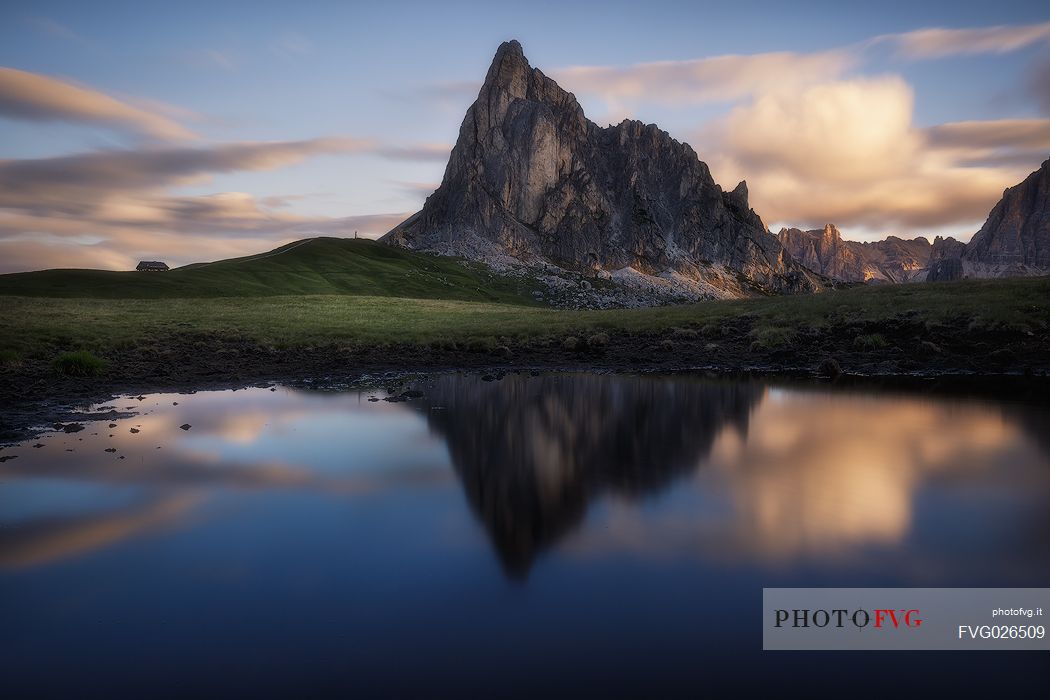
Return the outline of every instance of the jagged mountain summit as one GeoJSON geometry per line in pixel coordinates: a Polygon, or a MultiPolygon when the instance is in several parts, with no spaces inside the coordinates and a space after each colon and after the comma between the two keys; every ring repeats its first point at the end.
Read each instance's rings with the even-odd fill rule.
{"type": "Polygon", "coordinates": [[[389,244],[482,260],[502,270],[527,269],[558,279],[560,273],[618,282],[649,291],[667,301],[673,298],[738,297],[758,293],[815,291],[822,281],[791,258],[749,205],[745,182],[724,193],[690,146],[677,141],[655,126],[629,120],[603,129],[587,119],[575,97],[528,63],[517,41],[500,45],[476,101],[468,109],[440,186],[427,200],[423,208],[381,239],[389,244]]]}
{"type": "Polygon", "coordinates": [[[947,280],[971,277],[1000,277],[1050,275],[1050,159],[1046,159],[1040,167],[1019,184],[1004,191],[1003,197],[991,211],[988,218],[982,227],[965,246],[945,252],[936,265],[931,267],[930,280],[947,280]]]}
{"type": "Polygon", "coordinates": [[[844,240],[834,224],[827,224],[824,228],[804,231],[796,228],[781,229],[778,238],[787,251],[796,259],[811,270],[836,280],[847,282],[880,282],[899,283],[925,280],[934,249],[945,250],[954,244],[962,245],[953,238],[943,239],[939,237],[933,245],[925,236],[908,239],[890,236],[881,241],[865,242],[844,240]]]}

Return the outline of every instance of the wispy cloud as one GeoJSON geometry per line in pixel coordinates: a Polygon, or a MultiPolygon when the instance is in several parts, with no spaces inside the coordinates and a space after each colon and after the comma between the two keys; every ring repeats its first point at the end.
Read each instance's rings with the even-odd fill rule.
{"type": "Polygon", "coordinates": [[[1016,51],[1033,45],[1050,41],[1050,21],[1041,24],[1018,25],[1005,25],[964,29],[930,28],[895,34],[883,35],[872,39],[870,44],[891,43],[902,57],[912,59],[928,59],[959,55],[1000,54],[1016,51]]]}
{"type": "Polygon", "coordinates": [[[436,190],[440,183],[432,182],[419,182],[394,180],[389,182],[407,193],[422,200],[426,198],[436,190]]]}
{"type": "Polygon", "coordinates": [[[1034,100],[1044,114],[1050,115],[1050,56],[1044,55],[1041,59],[1034,62],[1029,68],[1026,78],[1026,85],[1029,96],[1034,100]]]}
{"type": "Polygon", "coordinates": [[[799,87],[839,76],[856,64],[856,57],[847,49],[813,53],[772,52],[749,55],[727,55],[679,61],[664,61],[635,64],[621,67],[605,66],[573,66],[552,71],[552,76],[567,89],[598,95],[607,101],[642,100],[671,104],[733,101],[774,88],[799,87]]]}
{"type": "Polygon", "coordinates": [[[322,138],[302,141],[233,143],[210,147],[104,151],[42,159],[0,161],[0,208],[35,210],[43,205],[51,208],[94,207],[100,200],[100,195],[134,192],[187,183],[203,176],[240,171],[270,170],[298,162],[307,157],[324,154],[359,152],[373,148],[369,140],[348,138],[322,138]]]}
{"type": "Polygon", "coordinates": [[[367,139],[330,138],[287,142],[225,144],[209,147],[102,151],[55,158],[0,161],[0,272],[60,266],[94,266],[123,270],[137,258],[158,257],[177,264],[253,253],[293,239],[316,235],[378,237],[408,216],[400,212],[347,217],[305,216],[288,210],[287,206],[297,195],[272,196],[260,199],[244,192],[224,192],[200,196],[176,195],[172,189],[185,184],[206,182],[215,174],[276,169],[319,155],[373,152],[376,146],[367,139]]]}
{"type": "Polygon", "coordinates": [[[1020,149],[1037,152],[1042,151],[1050,152],[1050,119],[1003,119],[1001,120],[969,121],[948,123],[927,129],[926,134],[932,146],[943,148],[954,148],[972,151],[977,150],[1020,149]]]}
{"type": "Polygon", "coordinates": [[[386,158],[397,160],[426,161],[443,162],[447,161],[453,146],[449,144],[439,143],[426,143],[406,146],[383,146],[376,149],[377,154],[386,158]]]}
{"type": "Polygon", "coordinates": [[[25,22],[40,34],[48,37],[52,37],[91,49],[99,48],[97,44],[78,33],[69,27],[50,18],[41,16],[25,17],[25,22]]]}
{"type": "Polygon", "coordinates": [[[78,85],[69,81],[6,67],[0,67],[0,116],[31,121],[58,121],[99,125],[166,141],[190,140],[196,137],[193,133],[165,115],[137,107],[93,89],[78,85]]]}
{"type": "Polygon", "coordinates": [[[356,234],[364,238],[376,238],[386,233],[416,212],[401,212],[391,213],[360,215],[316,220],[302,223],[295,227],[295,231],[304,235],[333,235],[343,237],[348,237],[356,234]]]}
{"type": "Polygon", "coordinates": [[[210,48],[203,48],[185,51],[180,54],[181,59],[184,64],[190,67],[207,70],[213,70],[217,69],[227,73],[236,73],[241,66],[242,61],[233,51],[210,48]]]}

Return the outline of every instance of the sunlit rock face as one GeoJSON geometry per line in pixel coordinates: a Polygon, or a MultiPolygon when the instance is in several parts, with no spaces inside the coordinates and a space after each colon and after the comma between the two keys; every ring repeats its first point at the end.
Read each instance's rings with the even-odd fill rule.
{"type": "Polygon", "coordinates": [[[656,492],[677,477],[692,471],[707,455],[720,432],[729,425],[746,436],[750,413],[766,391],[759,384],[699,382],[626,378],[611,380],[605,377],[581,375],[532,378],[509,376],[498,382],[484,382],[475,378],[443,377],[428,387],[427,404],[441,409],[428,411],[429,426],[447,440],[449,452],[470,504],[486,528],[507,571],[516,577],[526,574],[538,554],[571,531],[584,516],[589,501],[605,491],[633,495],[656,492]]]}
{"type": "Polygon", "coordinates": [[[778,234],[779,241],[793,257],[811,270],[836,280],[848,282],[908,282],[924,279],[932,248],[928,239],[920,237],[907,240],[894,236],[875,242],[844,241],[839,231],[833,224],[827,224],[823,230],[817,229],[804,231],[796,228],[782,229],[778,234]]]}
{"type": "Polygon", "coordinates": [[[1006,190],[1002,198],[991,211],[984,225],[963,248],[949,251],[938,266],[931,270],[930,281],[973,278],[1050,275],[1050,158],[1021,183],[1006,190]]]}
{"type": "Polygon", "coordinates": [[[386,243],[491,261],[499,255],[525,265],[552,264],[569,271],[597,274],[628,270],[686,280],[698,295],[741,296],[761,291],[791,292],[812,291],[819,286],[816,278],[790,258],[748,204],[747,186],[742,182],[731,192],[723,192],[691,147],[674,139],[654,125],[629,120],[602,129],[586,118],[575,97],[529,64],[516,40],[500,46],[475,103],[468,109],[440,187],[427,200],[422,210],[383,237],[386,243]]]}

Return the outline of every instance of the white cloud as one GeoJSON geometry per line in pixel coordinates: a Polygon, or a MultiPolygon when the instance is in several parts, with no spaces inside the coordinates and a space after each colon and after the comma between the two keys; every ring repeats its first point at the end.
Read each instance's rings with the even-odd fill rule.
{"type": "Polygon", "coordinates": [[[846,49],[812,53],[773,52],[750,55],[727,55],[678,61],[660,61],[619,67],[607,66],[573,66],[552,71],[552,77],[568,90],[598,96],[611,105],[642,101],[676,105],[733,101],[773,89],[797,88],[840,76],[855,64],[856,57],[846,49]]]}
{"type": "Polygon", "coordinates": [[[1029,145],[1044,126],[1027,120],[946,125],[930,131],[917,128],[912,121],[913,97],[911,88],[898,76],[833,81],[797,91],[774,91],[735,108],[723,119],[697,134],[701,152],[720,181],[730,183],[747,178],[754,208],[768,221],[792,222],[808,228],[828,222],[892,232],[968,224],[983,219],[1006,187],[1014,184],[1040,163],[1035,155],[1027,165],[982,159],[1004,144],[1029,145]],[[959,138],[962,133],[971,134],[975,144],[967,145],[968,138],[959,138]]]}

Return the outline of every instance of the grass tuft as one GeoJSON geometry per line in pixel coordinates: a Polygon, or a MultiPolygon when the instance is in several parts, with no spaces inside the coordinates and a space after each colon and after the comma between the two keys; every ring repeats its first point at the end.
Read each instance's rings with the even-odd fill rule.
{"type": "Polygon", "coordinates": [[[607,333],[601,332],[591,335],[587,340],[587,345],[593,349],[602,348],[608,345],[610,339],[607,333]]]}
{"type": "Polygon", "coordinates": [[[854,341],[855,346],[863,350],[875,350],[887,347],[888,343],[886,339],[882,334],[876,333],[857,336],[854,341]]]}
{"type": "Polygon", "coordinates": [[[104,368],[104,361],[87,351],[64,352],[53,361],[53,369],[59,374],[72,377],[85,377],[98,376],[104,368]]]}
{"type": "Polygon", "coordinates": [[[21,364],[21,356],[17,351],[10,349],[0,350],[0,367],[13,367],[21,364]]]}
{"type": "Polygon", "coordinates": [[[752,339],[751,350],[761,349],[768,350],[789,347],[792,345],[795,339],[796,333],[793,329],[779,326],[759,326],[751,330],[749,335],[752,339]]]}

